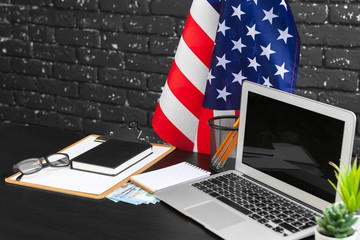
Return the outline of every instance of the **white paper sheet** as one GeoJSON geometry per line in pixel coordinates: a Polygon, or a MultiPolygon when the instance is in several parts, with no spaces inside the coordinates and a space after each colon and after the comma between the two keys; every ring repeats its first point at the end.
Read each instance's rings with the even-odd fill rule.
{"type": "MultiPolygon", "coordinates": [[[[29,175],[24,175],[20,181],[24,182],[68,190],[99,195],[106,191],[110,188],[151,162],[158,157],[165,153],[170,147],[157,146],[153,146],[153,154],[121,173],[115,176],[109,176],[70,169],[70,167],[60,168],[53,168],[49,167],[43,169],[37,173],[29,175]]],[[[102,143],[94,142],[95,137],[91,136],[62,152],[69,154],[70,159],[71,159],[92,148],[102,143]]],[[[10,178],[15,180],[18,174],[10,178]]]]}

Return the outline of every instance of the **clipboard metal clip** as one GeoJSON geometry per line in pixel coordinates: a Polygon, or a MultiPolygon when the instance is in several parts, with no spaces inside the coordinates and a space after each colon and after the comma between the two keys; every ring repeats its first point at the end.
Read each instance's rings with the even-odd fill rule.
{"type": "Polygon", "coordinates": [[[94,141],[99,142],[105,142],[110,139],[115,139],[128,141],[137,142],[141,141],[144,142],[148,142],[149,144],[149,137],[147,136],[142,136],[143,132],[143,131],[140,127],[138,122],[137,121],[133,121],[132,123],[126,124],[119,125],[119,126],[115,128],[113,127],[106,130],[104,134],[96,138],[94,141]]]}

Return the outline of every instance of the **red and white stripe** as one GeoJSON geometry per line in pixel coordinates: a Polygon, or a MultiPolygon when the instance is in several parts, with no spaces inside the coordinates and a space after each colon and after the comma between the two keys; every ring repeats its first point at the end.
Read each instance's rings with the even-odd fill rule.
{"type": "Polygon", "coordinates": [[[180,149],[204,153],[210,153],[210,129],[207,123],[208,119],[217,115],[233,115],[236,111],[217,111],[206,109],[202,107],[208,72],[210,64],[219,17],[218,12],[205,0],[194,0],[181,37],[174,60],[161,96],[153,117],[153,127],[157,134],[165,141],[175,146],[180,149]]]}

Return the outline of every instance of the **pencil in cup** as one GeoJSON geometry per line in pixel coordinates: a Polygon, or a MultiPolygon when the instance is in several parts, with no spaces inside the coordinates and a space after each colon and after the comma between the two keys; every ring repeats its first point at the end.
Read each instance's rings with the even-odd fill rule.
{"type": "MultiPolygon", "coordinates": [[[[222,169],[230,155],[236,145],[237,141],[238,131],[236,130],[230,130],[229,132],[213,156],[211,160],[211,165],[213,169],[218,170],[222,169]]],[[[238,117],[233,127],[233,128],[237,128],[239,124],[239,118],[238,117]]]]}

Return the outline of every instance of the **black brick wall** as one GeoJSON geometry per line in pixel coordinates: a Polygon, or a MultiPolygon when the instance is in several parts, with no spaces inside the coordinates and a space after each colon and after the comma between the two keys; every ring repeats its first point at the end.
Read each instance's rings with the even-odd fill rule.
{"type": "MultiPolygon", "coordinates": [[[[138,120],[155,142],[156,137],[151,127],[152,116],[172,62],[192,0],[66,0],[0,0],[0,121],[22,123],[52,127],[88,133],[102,133],[106,128],[134,120],[138,120]]],[[[360,98],[359,85],[360,63],[360,0],[290,0],[290,2],[302,41],[300,65],[296,89],[297,94],[328,103],[353,111],[360,118],[360,98]]],[[[360,153],[360,124],[358,121],[354,150],[355,155],[360,153]]]]}

